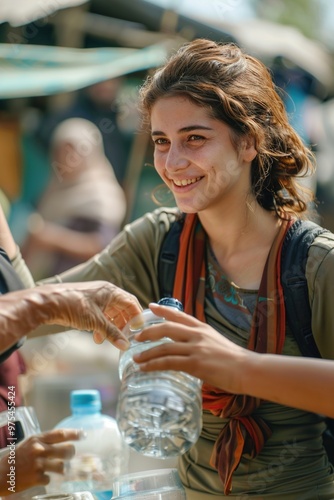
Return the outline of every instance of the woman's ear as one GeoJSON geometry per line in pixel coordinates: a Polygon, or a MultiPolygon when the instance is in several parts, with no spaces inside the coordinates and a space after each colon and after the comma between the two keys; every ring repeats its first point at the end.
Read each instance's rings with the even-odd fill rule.
{"type": "Polygon", "coordinates": [[[241,143],[240,154],[245,162],[252,162],[256,156],[257,155],[257,151],[255,147],[255,141],[253,137],[251,136],[247,136],[245,137],[244,137],[241,143]]]}

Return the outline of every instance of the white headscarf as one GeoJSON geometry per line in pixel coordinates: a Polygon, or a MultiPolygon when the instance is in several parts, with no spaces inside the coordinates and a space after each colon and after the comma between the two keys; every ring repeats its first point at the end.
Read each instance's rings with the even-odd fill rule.
{"type": "Polygon", "coordinates": [[[56,128],[52,137],[52,153],[63,144],[71,145],[71,153],[66,154],[66,162],[61,163],[53,158],[52,165],[54,175],[39,204],[38,211],[46,220],[61,224],[66,224],[67,220],[77,217],[92,219],[117,226],[121,226],[126,213],[126,202],[124,193],[115,176],[113,169],[104,152],[102,135],[97,127],[90,121],[79,118],[71,118],[63,122],[56,128]]]}

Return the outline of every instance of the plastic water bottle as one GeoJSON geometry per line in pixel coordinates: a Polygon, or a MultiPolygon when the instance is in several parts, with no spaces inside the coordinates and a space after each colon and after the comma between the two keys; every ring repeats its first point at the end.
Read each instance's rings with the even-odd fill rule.
{"type": "Polygon", "coordinates": [[[97,500],[110,500],[112,493],[112,487],[113,479],[121,473],[127,470],[127,466],[129,451],[122,438],[114,418],[101,413],[101,400],[99,390],[76,390],[71,392],[70,401],[72,415],[58,423],[55,428],[73,428],[83,430],[85,437],[81,440],[73,442],[76,450],[75,455],[72,459],[66,462],[64,476],[52,474],[52,479],[48,487],[48,493],[70,493],[86,491],[92,492],[97,500]]]}
{"type": "MultiPolygon", "coordinates": [[[[146,456],[164,459],[177,456],[188,450],[198,439],[202,425],[202,415],[201,380],[183,372],[175,371],[169,371],[141,372],[133,359],[134,354],[150,348],[165,342],[172,342],[172,339],[165,338],[156,342],[138,342],[134,340],[133,336],[147,326],[165,321],[164,318],[154,315],[150,309],[146,309],[127,324],[123,331],[131,343],[128,350],[121,353],[119,363],[119,374],[121,381],[116,417],[118,425],[126,443],[138,452],[146,456]]],[[[174,298],[160,299],[159,303],[182,310],[182,304],[174,298]]]]}
{"type": "Polygon", "coordinates": [[[86,491],[87,492],[69,493],[51,494],[39,495],[32,497],[33,498],[29,500],[95,500],[92,494],[91,493],[86,491]]]}
{"type": "Polygon", "coordinates": [[[114,495],[112,500],[135,500],[136,498],[142,500],[186,500],[186,493],[176,468],[167,468],[165,469],[151,470],[128,474],[115,479],[113,486],[114,495]]]}

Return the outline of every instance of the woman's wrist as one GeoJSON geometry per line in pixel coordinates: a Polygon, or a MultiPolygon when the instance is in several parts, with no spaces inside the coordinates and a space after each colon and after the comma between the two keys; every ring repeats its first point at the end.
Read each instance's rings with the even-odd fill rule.
{"type": "Polygon", "coordinates": [[[262,371],[261,367],[262,363],[261,354],[251,351],[245,349],[243,355],[240,357],[238,370],[240,370],[239,373],[238,378],[240,385],[238,393],[241,394],[245,394],[250,396],[259,397],[257,389],[258,387],[258,382],[262,376],[262,371]],[[240,377],[240,371],[243,374],[240,377]]]}

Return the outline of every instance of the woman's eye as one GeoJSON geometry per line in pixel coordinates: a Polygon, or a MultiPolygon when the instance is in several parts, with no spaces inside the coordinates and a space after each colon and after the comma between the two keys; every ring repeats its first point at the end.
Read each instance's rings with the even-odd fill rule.
{"type": "Polygon", "coordinates": [[[199,135],[191,135],[188,140],[192,142],[193,141],[199,141],[204,140],[204,137],[199,135]]]}
{"type": "Polygon", "coordinates": [[[163,138],[158,138],[154,140],[154,144],[157,145],[162,145],[167,144],[168,140],[167,142],[167,139],[163,138]]]}

